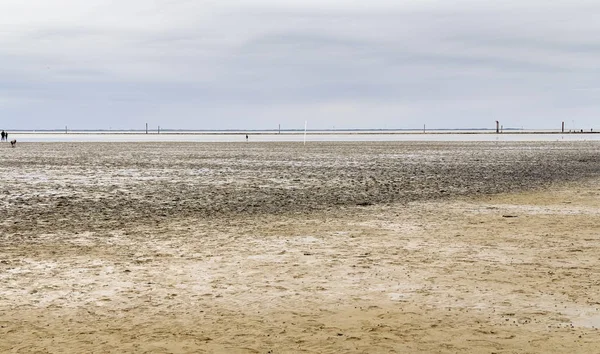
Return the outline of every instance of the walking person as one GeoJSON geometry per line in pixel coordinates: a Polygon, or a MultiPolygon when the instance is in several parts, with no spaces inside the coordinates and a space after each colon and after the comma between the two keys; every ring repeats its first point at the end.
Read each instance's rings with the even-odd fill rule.
{"type": "Polygon", "coordinates": [[[4,130],[0,133],[1,138],[0,141],[4,141],[6,138],[6,136],[5,138],[6,134],[4,130]]]}

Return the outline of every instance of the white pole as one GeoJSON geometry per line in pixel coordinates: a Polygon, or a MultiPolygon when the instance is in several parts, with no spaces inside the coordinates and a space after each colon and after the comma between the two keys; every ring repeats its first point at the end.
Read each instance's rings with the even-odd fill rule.
{"type": "Polygon", "coordinates": [[[306,143],[306,139],[307,125],[307,121],[305,121],[305,125],[304,136],[304,146],[306,143]]]}

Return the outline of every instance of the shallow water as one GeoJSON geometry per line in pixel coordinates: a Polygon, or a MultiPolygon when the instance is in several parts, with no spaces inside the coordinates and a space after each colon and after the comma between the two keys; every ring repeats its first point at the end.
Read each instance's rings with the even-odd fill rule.
{"type": "MultiPolygon", "coordinates": [[[[388,141],[453,141],[457,142],[466,141],[483,142],[508,141],[600,141],[600,134],[580,133],[573,134],[507,133],[502,134],[484,133],[416,133],[382,132],[375,133],[367,132],[337,133],[313,133],[306,134],[306,142],[333,142],[388,141]]],[[[15,139],[20,142],[241,142],[245,141],[246,132],[230,132],[176,133],[146,134],[137,132],[117,133],[84,133],[80,132],[70,133],[33,133],[18,132],[10,134],[11,139],[15,139]]],[[[260,132],[249,133],[249,142],[303,142],[305,138],[302,133],[285,133],[279,134],[260,132]]]]}
{"type": "Polygon", "coordinates": [[[583,316],[573,321],[574,325],[578,327],[599,328],[600,328],[600,315],[593,315],[589,316],[583,316]]]}

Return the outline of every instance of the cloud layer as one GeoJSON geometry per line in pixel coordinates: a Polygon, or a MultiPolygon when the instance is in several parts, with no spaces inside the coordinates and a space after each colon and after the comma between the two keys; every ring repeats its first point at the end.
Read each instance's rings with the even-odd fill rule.
{"type": "Polygon", "coordinates": [[[528,0],[491,5],[473,1],[371,1],[311,0],[295,4],[269,0],[243,1],[138,1],[6,0],[0,3],[0,124],[5,127],[31,129],[58,128],[66,125],[80,129],[109,128],[117,129],[140,128],[147,122],[152,126],[189,129],[266,128],[301,128],[305,119],[315,128],[418,128],[425,124],[432,128],[491,127],[496,119],[506,126],[533,128],[559,128],[561,120],[578,129],[599,128],[600,83],[600,24],[593,16],[600,12],[600,5],[593,1],[545,2],[528,0]]]}

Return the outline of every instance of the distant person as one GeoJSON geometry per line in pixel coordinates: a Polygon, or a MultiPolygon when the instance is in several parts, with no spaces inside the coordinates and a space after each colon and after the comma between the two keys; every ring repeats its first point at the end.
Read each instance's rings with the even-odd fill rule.
{"type": "Polygon", "coordinates": [[[1,138],[0,141],[5,141],[6,139],[6,134],[4,130],[0,133],[1,138]]]}
{"type": "Polygon", "coordinates": [[[246,136],[246,141],[248,142],[249,137],[247,133],[246,136]]]}

